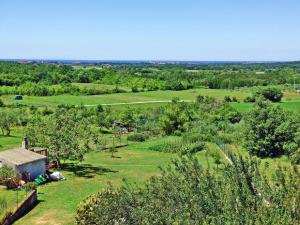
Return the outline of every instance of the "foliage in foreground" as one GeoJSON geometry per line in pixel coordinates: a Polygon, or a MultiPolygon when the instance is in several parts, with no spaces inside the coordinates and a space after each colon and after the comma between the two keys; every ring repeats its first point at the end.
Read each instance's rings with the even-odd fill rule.
{"type": "Polygon", "coordinates": [[[300,175],[296,168],[289,170],[278,168],[274,174],[272,181],[259,172],[259,161],[252,159],[245,160],[240,157],[231,156],[234,165],[224,165],[224,169],[217,172],[210,170],[203,169],[196,158],[190,157],[183,157],[178,160],[174,160],[172,165],[162,172],[162,177],[152,177],[145,187],[137,188],[126,185],[118,189],[111,187],[88,198],[78,206],[76,220],[77,224],[221,224],[300,224],[300,195],[299,190],[300,186],[300,175]]]}

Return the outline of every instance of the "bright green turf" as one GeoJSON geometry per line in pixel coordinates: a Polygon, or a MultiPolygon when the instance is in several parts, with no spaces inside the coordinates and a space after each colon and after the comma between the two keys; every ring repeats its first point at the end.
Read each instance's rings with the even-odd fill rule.
{"type": "Polygon", "coordinates": [[[0,151],[12,148],[19,147],[21,146],[21,142],[23,137],[23,134],[20,128],[16,128],[12,130],[11,135],[12,136],[6,136],[0,135],[0,151]]]}

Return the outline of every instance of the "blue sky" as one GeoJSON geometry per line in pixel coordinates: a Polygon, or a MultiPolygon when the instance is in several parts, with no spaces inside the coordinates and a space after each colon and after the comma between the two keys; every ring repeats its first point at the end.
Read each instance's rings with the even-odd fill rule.
{"type": "Polygon", "coordinates": [[[198,60],[202,61],[235,60],[300,60],[300,0],[294,0],[154,0],[51,0],[47,1],[35,0],[0,0],[0,58],[72,59],[129,60],[198,60]]]}

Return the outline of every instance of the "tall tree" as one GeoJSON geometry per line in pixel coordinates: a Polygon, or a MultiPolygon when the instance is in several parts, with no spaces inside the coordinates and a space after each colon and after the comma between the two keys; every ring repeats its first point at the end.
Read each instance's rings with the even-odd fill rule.
{"type": "Polygon", "coordinates": [[[273,105],[267,101],[259,100],[256,104],[254,108],[249,114],[246,118],[246,126],[244,134],[245,140],[245,147],[251,154],[256,155],[261,157],[274,156],[278,156],[284,154],[293,154],[300,145],[300,129],[299,121],[294,114],[285,111],[278,106],[273,105]]]}
{"type": "Polygon", "coordinates": [[[47,147],[49,151],[50,158],[51,158],[57,161],[60,166],[62,160],[83,160],[84,154],[90,150],[93,139],[93,134],[89,123],[87,119],[83,118],[80,114],[76,112],[76,109],[68,109],[62,108],[57,110],[54,114],[44,118],[38,117],[34,118],[28,125],[26,131],[26,135],[30,141],[30,144],[33,145],[43,147],[47,147]]]}

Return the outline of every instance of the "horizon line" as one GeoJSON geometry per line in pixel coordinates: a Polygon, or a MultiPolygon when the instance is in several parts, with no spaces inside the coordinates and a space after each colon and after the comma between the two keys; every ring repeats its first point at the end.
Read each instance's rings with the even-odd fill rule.
{"type": "Polygon", "coordinates": [[[86,62],[145,62],[152,63],[150,62],[181,63],[234,63],[285,63],[300,62],[300,58],[299,60],[187,60],[183,60],[161,59],[70,59],[48,58],[0,58],[0,62],[16,62],[20,61],[27,62],[25,61],[42,62],[42,61],[49,62],[71,62],[75,63],[86,62]]]}

